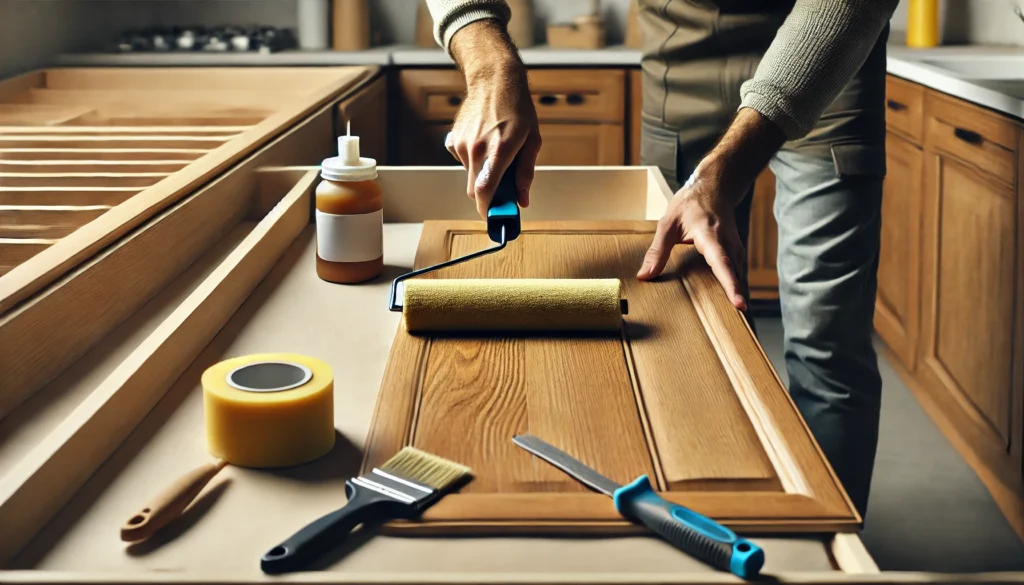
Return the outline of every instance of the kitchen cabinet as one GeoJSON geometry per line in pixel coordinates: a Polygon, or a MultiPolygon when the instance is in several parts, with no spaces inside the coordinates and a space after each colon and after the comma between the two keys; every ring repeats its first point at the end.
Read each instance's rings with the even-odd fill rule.
{"type": "Polygon", "coordinates": [[[900,358],[907,369],[912,371],[915,367],[920,305],[919,271],[920,261],[921,186],[923,157],[920,147],[893,132],[888,132],[886,138],[887,162],[887,175],[883,183],[881,241],[877,278],[877,290],[874,324],[878,334],[900,358]]]}
{"type": "Polygon", "coordinates": [[[881,239],[874,324],[877,333],[910,372],[915,369],[920,313],[920,266],[921,190],[923,159],[922,148],[924,109],[924,92],[922,87],[889,76],[886,87],[886,141],[887,173],[883,183],[881,239]]]}
{"type": "MultiPolygon", "coordinates": [[[[537,164],[582,166],[603,165],[623,165],[626,161],[626,71],[621,69],[595,69],[575,70],[538,69],[529,71],[530,87],[544,141],[537,164]]],[[[465,85],[461,73],[453,69],[406,69],[398,72],[396,127],[401,130],[395,138],[398,142],[397,155],[400,165],[448,165],[457,164],[444,145],[444,139],[465,96],[465,85]]]]}
{"type": "Polygon", "coordinates": [[[925,96],[924,158],[921,253],[921,332],[916,379],[920,389],[962,437],[980,459],[1005,480],[1017,484],[1021,476],[1022,407],[1020,286],[1021,268],[1018,162],[1020,126],[1010,119],[930,91],[925,96]]]}

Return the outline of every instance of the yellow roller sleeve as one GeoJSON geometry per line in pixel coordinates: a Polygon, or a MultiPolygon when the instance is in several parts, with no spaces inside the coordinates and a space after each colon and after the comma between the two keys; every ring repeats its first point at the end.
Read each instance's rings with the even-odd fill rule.
{"type": "Polygon", "coordinates": [[[409,332],[482,331],[491,332],[512,331],[617,331],[621,325],[620,293],[622,283],[617,279],[412,279],[404,282],[404,321],[409,332]]]}
{"type": "Polygon", "coordinates": [[[286,467],[308,462],[326,454],[333,448],[335,438],[333,393],[334,389],[333,372],[327,364],[314,358],[295,354],[259,354],[228,359],[208,368],[202,377],[207,445],[210,454],[237,466],[256,468],[286,467]]]}

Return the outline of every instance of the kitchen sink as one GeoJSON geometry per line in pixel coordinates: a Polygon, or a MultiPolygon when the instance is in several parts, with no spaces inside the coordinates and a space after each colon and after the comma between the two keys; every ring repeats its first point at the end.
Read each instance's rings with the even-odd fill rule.
{"type": "Polygon", "coordinates": [[[943,70],[962,79],[977,80],[1006,81],[1024,80],[1024,53],[1011,55],[946,55],[939,57],[923,57],[914,60],[921,64],[943,70]]]}

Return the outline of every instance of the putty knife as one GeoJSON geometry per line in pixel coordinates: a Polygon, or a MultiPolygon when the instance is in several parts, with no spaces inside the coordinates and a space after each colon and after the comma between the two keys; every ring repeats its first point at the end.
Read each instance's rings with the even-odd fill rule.
{"type": "Polygon", "coordinates": [[[653,490],[646,475],[641,476],[628,485],[623,486],[602,475],[565,452],[532,435],[524,434],[512,438],[515,444],[560,469],[595,491],[612,497],[617,511],[631,521],[640,522],[681,550],[712,566],[746,579],[757,575],[764,564],[764,553],[762,549],[713,520],[682,506],[666,501],[653,490]]]}

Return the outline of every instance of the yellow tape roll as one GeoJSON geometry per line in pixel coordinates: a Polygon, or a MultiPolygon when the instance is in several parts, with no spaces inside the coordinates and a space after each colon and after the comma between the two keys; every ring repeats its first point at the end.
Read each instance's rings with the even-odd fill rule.
{"type": "Polygon", "coordinates": [[[256,468],[286,467],[308,462],[324,455],[332,449],[335,441],[333,393],[334,386],[332,369],[322,361],[306,356],[282,353],[249,355],[226,360],[208,368],[202,376],[207,444],[210,454],[237,466],[256,468]]]}

